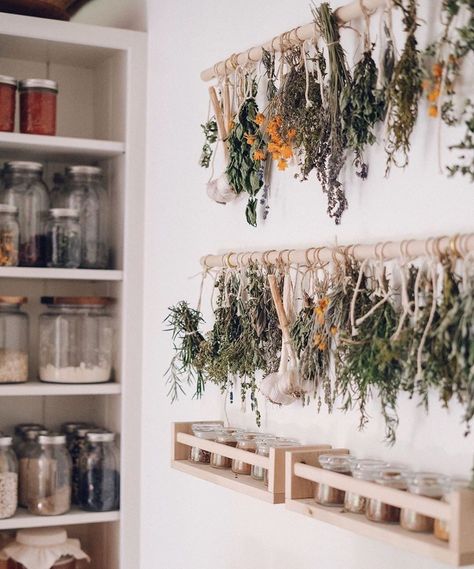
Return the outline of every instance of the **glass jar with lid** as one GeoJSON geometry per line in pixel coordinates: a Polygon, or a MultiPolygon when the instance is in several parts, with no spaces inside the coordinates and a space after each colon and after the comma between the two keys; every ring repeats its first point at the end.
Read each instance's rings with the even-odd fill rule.
{"type": "MultiPolygon", "coordinates": [[[[223,444],[227,446],[236,447],[237,443],[236,435],[243,431],[233,427],[226,427],[216,431],[216,442],[223,444]]],[[[210,458],[210,464],[213,468],[220,469],[226,469],[231,468],[232,460],[224,455],[220,455],[216,453],[211,453],[210,458]]]]}
{"type": "Polygon", "coordinates": [[[28,508],[31,514],[46,516],[60,515],[69,511],[71,506],[71,460],[65,445],[66,440],[64,435],[57,433],[50,433],[46,435],[40,435],[38,439],[40,449],[37,458],[30,459],[27,494],[28,508]]]}
{"type": "MultiPolygon", "coordinates": [[[[257,441],[262,439],[262,433],[243,432],[236,435],[237,442],[236,447],[237,449],[244,450],[248,452],[255,453],[257,448],[257,441]]],[[[233,473],[243,475],[251,475],[251,464],[245,462],[239,459],[232,459],[231,468],[233,473]]]]}
{"type": "Polygon", "coordinates": [[[45,266],[46,252],[46,225],[49,208],[49,199],[48,190],[42,178],[43,168],[42,164],[35,162],[13,161],[5,163],[4,176],[4,187],[0,201],[5,204],[18,208],[19,216],[20,239],[19,252],[19,264],[23,266],[36,267],[45,266]]]}
{"type": "Polygon", "coordinates": [[[17,508],[18,484],[18,466],[17,459],[12,448],[12,437],[6,436],[0,436],[0,519],[4,519],[12,517],[15,513],[17,508]]]}
{"type": "MultiPolygon", "coordinates": [[[[289,448],[301,446],[301,444],[298,440],[285,437],[276,437],[276,439],[269,439],[268,449],[265,448],[265,444],[262,444],[262,448],[260,450],[264,456],[270,456],[270,447],[284,447],[289,448]]],[[[264,485],[268,488],[269,482],[269,473],[268,469],[262,468],[264,485]]],[[[257,476],[260,481],[261,479],[261,473],[259,470],[260,467],[254,467],[253,465],[251,476],[253,477],[257,476]]],[[[257,446],[257,454],[259,453],[259,449],[257,446]]]]}
{"type": "Polygon", "coordinates": [[[79,384],[108,382],[111,378],[112,370],[114,327],[112,317],[108,310],[114,299],[106,297],[42,297],[41,302],[47,306],[48,311],[40,316],[39,337],[39,377],[41,381],[56,383],[68,383],[79,384]]]}
{"type": "Polygon", "coordinates": [[[42,79],[32,78],[23,80],[19,82],[20,101],[20,132],[28,134],[51,135],[56,135],[56,125],[57,103],[58,85],[56,81],[48,79],[42,79]]]}
{"type": "Polygon", "coordinates": [[[92,432],[97,433],[104,433],[104,430],[85,425],[77,427],[73,435],[69,446],[67,445],[68,450],[70,454],[72,463],[72,503],[78,506],[79,502],[80,467],[80,457],[86,446],[87,442],[87,435],[92,432]]]}
{"type": "MultiPolygon", "coordinates": [[[[379,475],[381,469],[389,466],[386,462],[376,459],[363,459],[359,460],[354,460],[351,464],[351,470],[353,478],[367,481],[374,482],[379,475]]],[[[344,510],[352,513],[361,514],[365,514],[368,500],[367,498],[354,492],[346,492],[344,503],[344,510]]]]}
{"type": "Polygon", "coordinates": [[[48,430],[31,429],[24,432],[22,442],[20,442],[17,448],[16,453],[18,460],[18,502],[19,506],[27,508],[28,504],[28,495],[29,475],[35,475],[35,465],[40,453],[41,448],[38,441],[40,435],[48,435],[48,430]],[[30,474],[30,460],[33,460],[33,466],[30,474]]]}
{"type": "Polygon", "coordinates": [[[47,226],[48,243],[47,262],[47,267],[62,268],[76,268],[80,266],[81,260],[81,228],[79,222],[79,210],[64,208],[54,208],[49,210],[49,218],[47,226]]]}
{"type": "MultiPolygon", "coordinates": [[[[323,469],[346,475],[351,476],[351,464],[354,459],[355,458],[347,454],[321,454],[318,459],[320,464],[323,469]]],[[[326,506],[343,506],[345,498],[345,491],[339,489],[326,484],[320,483],[315,485],[315,489],[314,498],[317,503],[326,506]]]]}
{"type": "MultiPolygon", "coordinates": [[[[443,484],[446,477],[433,473],[416,472],[407,477],[407,491],[413,494],[429,497],[435,499],[441,499],[443,495],[443,484]]],[[[434,526],[434,519],[430,517],[421,514],[408,508],[401,508],[400,523],[401,527],[407,530],[415,532],[423,532],[432,533],[434,526]]]]}
{"type": "Polygon", "coordinates": [[[118,452],[115,443],[115,434],[108,432],[89,432],[86,436],[86,445],[82,450],[80,456],[79,483],[79,498],[78,502],[81,509],[88,511],[97,512],[111,511],[119,508],[120,477],[118,452]]]}
{"type": "Polygon", "coordinates": [[[38,430],[36,431],[46,430],[46,427],[44,425],[37,423],[23,423],[15,425],[14,430],[13,447],[15,452],[17,452],[21,445],[24,441],[26,432],[30,430],[38,430]]]}
{"type": "MultiPolygon", "coordinates": [[[[256,449],[255,454],[259,456],[269,457],[271,447],[277,444],[276,439],[266,438],[261,439],[257,439],[256,444],[256,449]]],[[[269,470],[261,466],[251,465],[251,470],[250,474],[253,479],[260,481],[264,481],[265,477],[265,473],[269,470]]]]}
{"type": "Polygon", "coordinates": [[[107,193],[103,183],[102,171],[99,167],[87,166],[69,166],[66,171],[65,197],[63,207],[80,211],[80,220],[82,244],[81,249],[81,267],[93,269],[107,269],[109,262],[109,202],[107,193]]]}
{"type": "MultiPolygon", "coordinates": [[[[204,440],[216,441],[219,431],[222,430],[222,424],[212,423],[194,423],[191,427],[194,436],[204,440]]],[[[189,458],[190,462],[205,464],[209,464],[211,453],[198,447],[190,447],[189,458]]]]}
{"type": "Polygon", "coordinates": [[[19,383],[28,381],[28,359],[29,325],[28,316],[22,311],[22,307],[27,301],[27,297],[13,296],[0,296],[0,383],[19,383]]]}
{"type": "Polygon", "coordinates": [[[66,422],[61,425],[61,433],[66,435],[66,446],[70,452],[71,447],[74,442],[77,430],[81,428],[88,428],[92,429],[96,427],[95,425],[90,423],[77,421],[73,421],[69,422],[66,422]]]}
{"type": "Polygon", "coordinates": [[[17,83],[16,79],[13,77],[4,75],[0,75],[0,131],[7,132],[13,132],[14,128],[16,99],[17,83]]]}
{"type": "MultiPolygon", "coordinates": [[[[379,523],[399,523],[401,511],[399,507],[385,503],[378,499],[370,498],[368,501],[366,511],[366,517],[371,521],[379,523]]],[[[375,479],[375,483],[392,488],[406,491],[408,478],[410,471],[404,467],[392,466],[381,469],[375,479]]]]}
{"type": "Polygon", "coordinates": [[[5,204],[0,204],[0,266],[17,266],[19,261],[19,232],[18,209],[16,206],[5,204]]]}
{"type": "MultiPolygon", "coordinates": [[[[442,501],[449,503],[453,491],[469,488],[470,484],[469,480],[461,477],[446,477],[442,484],[442,501]]],[[[449,541],[450,537],[450,525],[447,520],[435,519],[434,522],[434,536],[443,541],[449,541]]]]}

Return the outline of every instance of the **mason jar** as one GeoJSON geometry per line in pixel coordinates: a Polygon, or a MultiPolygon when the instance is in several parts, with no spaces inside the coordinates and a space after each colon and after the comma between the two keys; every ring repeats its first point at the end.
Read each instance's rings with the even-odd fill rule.
{"type": "MultiPolygon", "coordinates": [[[[442,501],[449,503],[452,492],[458,490],[468,488],[471,482],[467,479],[455,477],[448,478],[442,482],[442,501]]],[[[434,536],[438,539],[444,541],[449,541],[450,537],[450,525],[447,520],[435,519],[434,522],[434,536]]]]}
{"type": "Polygon", "coordinates": [[[65,202],[63,207],[78,210],[80,214],[80,221],[82,242],[81,247],[81,267],[93,269],[106,269],[109,265],[109,203],[108,196],[102,181],[102,171],[99,167],[85,166],[69,166],[66,171],[65,202]]]}
{"type": "Polygon", "coordinates": [[[92,432],[99,433],[103,433],[104,430],[95,428],[87,425],[78,427],[75,431],[73,437],[69,446],[67,445],[71,458],[72,464],[72,504],[79,505],[80,471],[80,457],[86,446],[87,442],[87,435],[92,432]]]}
{"type": "Polygon", "coordinates": [[[78,502],[81,509],[88,511],[97,512],[111,511],[119,509],[120,480],[118,452],[115,443],[115,434],[108,432],[89,432],[86,436],[86,444],[80,455],[79,484],[79,498],[78,502]]]}
{"type": "Polygon", "coordinates": [[[18,465],[17,460],[12,448],[12,437],[6,436],[0,436],[0,519],[4,519],[12,517],[15,513],[17,508],[18,484],[18,465]]]}
{"type": "Polygon", "coordinates": [[[40,435],[38,439],[40,447],[37,458],[30,459],[27,493],[28,507],[29,512],[36,515],[47,516],[60,515],[69,511],[71,506],[71,460],[65,445],[66,441],[65,436],[57,433],[50,433],[46,435],[40,435]]]}
{"type": "Polygon", "coordinates": [[[48,243],[47,260],[47,266],[57,268],[76,268],[80,266],[81,260],[81,229],[79,221],[79,210],[63,208],[54,208],[49,210],[49,218],[47,226],[48,243]]]}
{"type": "MultiPolygon", "coordinates": [[[[366,517],[371,521],[379,523],[383,523],[394,524],[399,523],[401,511],[399,507],[388,504],[378,499],[370,498],[367,504],[366,513],[366,517]]],[[[375,483],[392,488],[403,490],[407,490],[407,482],[410,471],[404,468],[390,466],[380,470],[378,475],[375,480],[375,483]]]]}
{"type": "Polygon", "coordinates": [[[36,431],[46,430],[46,427],[44,425],[37,423],[21,423],[14,426],[13,448],[16,453],[24,441],[26,432],[30,430],[38,430],[36,431]]]}
{"type": "Polygon", "coordinates": [[[5,163],[4,176],[4,188],[0,201],[4,203],[18,208],[19,216],[20,239],[19,252],[19,264],[23,266],[36,267],[45,266],[46,254],[46,225],[49,208],[49,199],[48,190],[42,178],[43,168],[42,164],[35,162],[13,161],[5,163]]]}
{"type": "Polygon", "coordinates": [[[75,438],[77,430],[81,428],[88,428],[92,429],[96,427],[96,426],[90,423],[84,422],[66,422],[61,425],[61,433],[66,436],[66,446],[70,452],[71,447],[74,443],[75,438]]]}
{"type": "MultiPolygon", "coordinates": [[[[222,425],[213,423],[194,423],[191,427],[194,436],[205,440],[216,441],[219,429],[222,429],[222,425]]],[[[190,447],[189,456],[189,460],[194,463],[209,464],[211,453],[198,447],[190,447]]]]}
{"type": "Polygon", "coordinates": [[[27,301],[27,297],[13,296],[0,296],[0,383],[19,383],[28,381],[28,359],[29,325],[28,316],[22,311],[22,307],[27,301]]]}
{"type": "Polygon", "coordinates": [[[27,508],[28,504],[28,496],[29,476],[34,474],[36,461],[39,456],[41,448],[38,441],[40,435],[47,435],[48,431],[45,429],[40,430],[35,428],[26,430],[23,435],[23,439],[17,447],[16,453],[18,460],[18,502],[19,506],[27,508]],[[30,474],[30,460],[34,462],[30,474]]]}
{"type": "Polygon", "coordinates": [[[19,232],[18,209],[16,206],[5,204],[0,204],[0,266],[14,266],[18,265],[19,259],[19,232]]]}
{"type": "Polygon", "coordinates": [[[41,315],[39,330],[39,379],[44,382],[78,384],[109,382],[112,373],[114,324],[108,309],[114,300],[107,297],[42,297],[41,302],[47,306],[47,312],[41,315]]]}
{"type": "Polygon", "coordinates": [[[56,125],[57,103],[58,85],[56,81],[48,79],[42,79],[32,78],[23,80],[19,82],[20,101],[20,132],[28,134],[51,135],[56,135],[56,125]]]}
{"type": "MultiPolygon", "coordinates": [[[[387,463],[381,460],[373,459],[362,459],[360,460],[354,460],[351,464],[351,470],[353,478],[367,481],[374,482],[379,475],[381,469],[387,467],[387,463]]],[[[368,501],[367,498],[355,492],[346,492],[344,503],[344,510],[348,512],[359,514],[365,514],[368,501]]]]}

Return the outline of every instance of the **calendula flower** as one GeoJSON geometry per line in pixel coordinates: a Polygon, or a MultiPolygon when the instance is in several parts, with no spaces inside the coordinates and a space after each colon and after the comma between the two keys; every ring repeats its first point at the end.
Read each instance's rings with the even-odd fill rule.
{"type": "Polygon", "coordinates": [[[443,69],[443,67],[441,63],[435,63],[432,68],[432,72],[435,77],[441,77],[443,69]]]}
{"type": "Polygon", "coordinates": [[[279,145],[273,142],[271,142],[268,144],[268,148],[269,152],[274,153],[280,153],[280,149],[281,150],[279,145]]]}
{"type": "Polygon", "coordinates": [[[282,158],[288,159],[292,158],[293,154],[291,147],[288,145],[283,145],[280,150],[282,158]]]}
{"type": "Polygon", "coordinates": [[[323,341],[321,342],[320,342],[318,346],[317,346],[320,351],[325,351],[327,348],[327,343],[323,341]]]}
{"type": "Polygon", "coordinates": [[[430,102],[435,102],[439,98],[440,90],[436,88],[435,87],[428,95],[428,97],[427,97],[430,102]]]}
{"type": "Polygon", "coordinates": [[[287,169],[288,165],[287,161],[285,159],[281,158],[278,161],[278,162],[277,166],[280,171],[284,171],[287,169]]]}
{"type": "Polygon", "coordinates": [[[256,139],[255,135],[249,133],[245,133],[244,136],[245,139],[247,143],[251,146],[255,143],[256,139]]]}
{"type": "Polygon", "coordinates": [[[433,118],[436,118],[438,115],[438,109],[436,105],[433,104],[429,106],[428,111],[428,115],[433,118]]]}
{"type": "Polygon", "coordinates": [[[265,117],[263,113],[258,113],[255,118],[255,123],[260,126],[261,125],[264,123],[265,119],[265,117]]]}
{"type": "Polygon", "coordinates": [[[256,150],[254,153],[253,157],[256,161],[260,160],[264,160],[266,155],[264,151],[262,150],[256,150]]]}
{"type": "Polygon", "coordinates": [[[331,335],[335,336],[338,332],[338,328],[336,326],[332,326],[330,330],[331,334],[331,335]]]}
{"type": "Polygon", "coordinates": [[[288,130],[287,134],[287,138],[290,140],[294,139],[297,133],[296,134],[296,129],[292,128],[288,130]]]}

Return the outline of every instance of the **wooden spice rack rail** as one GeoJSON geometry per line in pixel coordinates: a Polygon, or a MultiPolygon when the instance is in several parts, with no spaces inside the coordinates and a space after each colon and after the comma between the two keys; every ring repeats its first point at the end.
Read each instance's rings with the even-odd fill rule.
{"type": "MultiPolygon", "coordinates": [[[[387,542],[397,547],[455,566],[462,566],[474,563],[474,490],[461,490],[453,492],[448,503],[380,485],[322,469],[319,464],[318,457],[322,452],[303,449],[293,449],[286,454],[286,508],[317,520],[325,522],[362,535],[387,542]],[[450,542],[444,542],[430,534],[413,532],[405,530],[398,525],[384,524],[369,521],[363,514],[355,514],[343,511],[340,507],[321,506],[314,501],[314,483],[323,483],[344,491],[353,492],[366,497],[381,500],[385,503],[402,508],[408,508],[429,517],[448,521],[450,529],[450,542]]],[[[340,454],[346,450],[333,449],[325,452],[340,454]]]]}
{"type": "MultiPolygon", "coordinates": [[[[172,457],[171,466],[175,469],[226,488],[272,504],[280,504],[285,502],[285,452],[296,447],[270,448],[269,458],[254,453],[193,436],[191,427],[195,422],[173,423],[172,457]],[[254,480],[250,475],[239,475],[234,473],[229,469],[216,469],[207,464],[192,463],[188,460],[190,447],[195,447],[233,459],[241,460],[249,464],[268,469],[268,488],[262,481],[254,480]]],[[[307,450],[317,450],[330,449],[330,445],[319,445],[307,447],[297,447],[307,450]]]]}

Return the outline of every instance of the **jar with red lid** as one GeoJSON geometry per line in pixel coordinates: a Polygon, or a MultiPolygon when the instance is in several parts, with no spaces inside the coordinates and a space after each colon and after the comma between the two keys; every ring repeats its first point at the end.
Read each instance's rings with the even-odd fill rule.
{"type": "Polygon", "coordinates": [[[45,79],[26,79],[19,82],[20,100],[20,132],[28,134],[51,135],[56,135],[56,123],[57,103],[58,85],[56,81],[45,79]]]}
{"type": "Polygon", "coordinates": [[[17,82],[15,78],[8,76],[0,75],[0,131],[7,132],[12,132],[14,129],[15,109],[17,82]]]}

